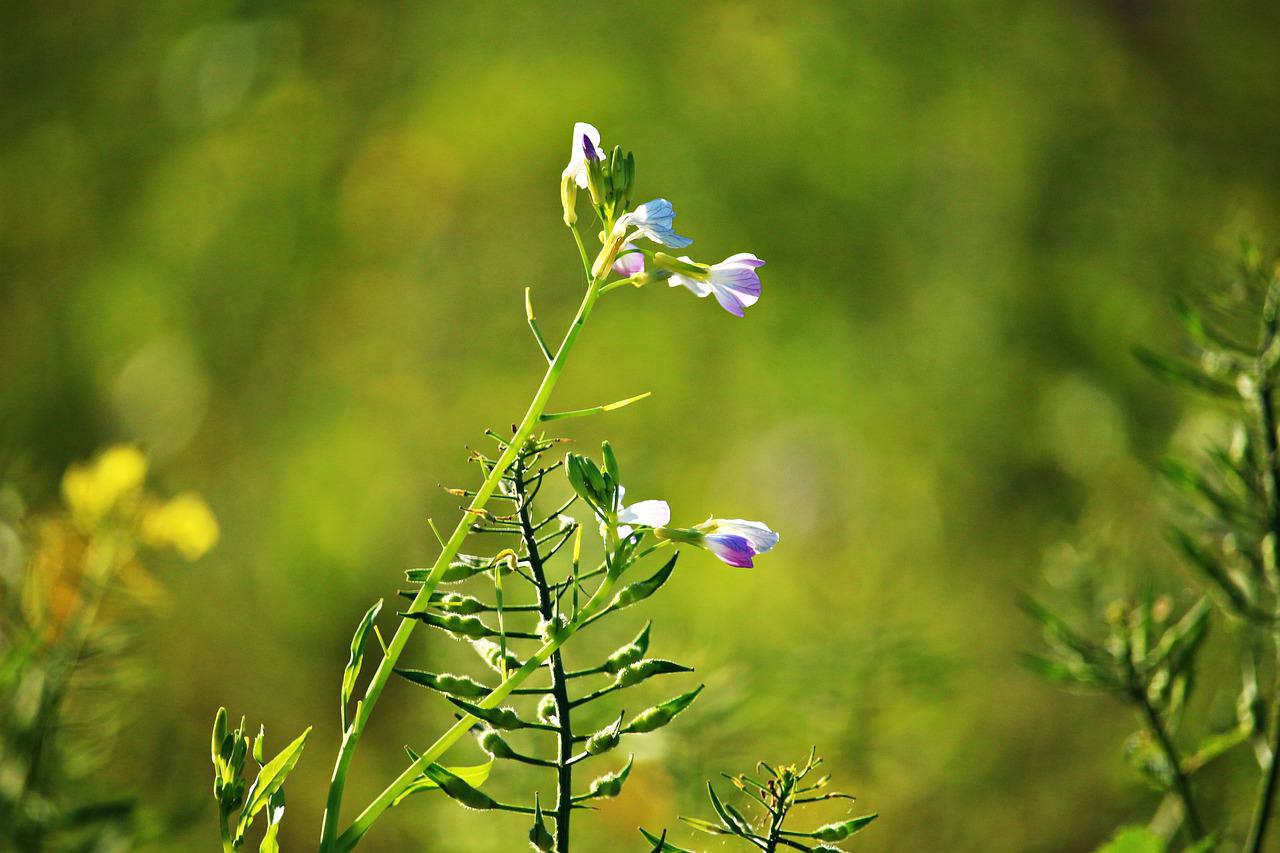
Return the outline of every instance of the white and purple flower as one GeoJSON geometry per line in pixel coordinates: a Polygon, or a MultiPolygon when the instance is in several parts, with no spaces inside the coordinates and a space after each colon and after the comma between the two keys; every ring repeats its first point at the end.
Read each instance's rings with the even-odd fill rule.
{"type": "Polygon", "coordinates": [[[640,236],[659,244],[672,248],[683,248],[691,245],[692,240],[675,233],[673,226],[675,212],[669,200],[658,198],[640,205],[634,210],[621,216],[615,225],[613,233],[617,235],[627,235],[620,243],[628,242],[640,236]]]}
{"type": "Polygon", "coordinates": [[[574,125],[570,159],[561,177],[567,179],[573,179],[579,188],[588,188],[588,160],[604,160],[605,156],[600,144],[600,133],[592,124],[579,122],[574,125]]]}
{"type": "Polygon", "coordinates": [[[693,545],[708,550],[728,565],[746,568],[754,567],[754,557],[771,550],[778,543],[779,535],[760,522],[737,519],[713,519],[690,529],[663,527],[655,530],[655,535],[659,538],[693,545]]]}
{"type": "MultiPolygon", "coordinates": [[[[756,303],[761,295],[761,284],[757,269],[766,263],[751,253],[739,253],[706,268],[706,273],[699,274],[686,271],[673,272],[670,279],[670,286],[682,285],[701,298],[712,294],[725,310],[738,317],[744,317],[745,309],[756,303]]],[[[693,264],[689,257],[682,257],[678,260],[693,264]]]]}
{"type": "Polygon", "coordinates": [[[763,523],[739,519],[713,519],[698,527],[704,534],[700,544],[728,565],[749,568],[754,566],[753,558],[772,549],[779,540],[779,535],[763,523]]]}
{"type": "MultiPolygon", "coordinates": [[[[652,528],[662,527],[670,523],[670,510],[667,501],[653,499],[641,501],[630,505],[624,505],[625,487],[619,485],[617,489],[617,501],[618,509],[616,515],[618,537],[623,540],[630,536],[636,526],[652,528]]],[[[602,521],[600,527],[602,537],[607,537],[607,524],[602,521]]]]}
{"type": "Polygon", "coordinates": [[[628,243],[623,246],[622,251],[612,267],[613,271],[617,274],[624,277],[630,277],[645,271],[645,257],[632,243],[628,243]]]}

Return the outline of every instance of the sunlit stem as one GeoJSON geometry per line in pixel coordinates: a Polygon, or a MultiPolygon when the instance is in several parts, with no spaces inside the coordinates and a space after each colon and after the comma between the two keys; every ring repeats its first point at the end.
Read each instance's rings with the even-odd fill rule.
{"type": "Polygon", "coordinates": [[[531,299],[531,289],[526,286],[525,293],[525,305],[527,321],[534,336],[544,356],[549,363],[553,361],[554,357],[550,349],[546,343],[536,319],[533,309],[531,299]]]}
{"type": "Polygon", "coordinates": [[[644,393],[608,404],[576,410],[543,414],[540,419],[545,422],[586,416],[605,413],[622,408],[651,396],[651,392],[644,393]]]}
{"type": "Polygon", "coordinates": [[[574,223],[569,225],[579,252],[581,261],[583,265],[584,272],[588,278],[592,278],[591,271],[591,262],[580,233],[578,226],[574,223]]]}
{"type": "MultiPolygon", "coordinates": [[[[509,443],[493,466],[443,547],[430,572],[407,609],[408,614],[425,611],[433,593],[458,553],[470,530],[473,516],[484,509],[506,471],[515,460],[519,449],[540,423],[542,415],[573,347],[598,298],[602,278],[591,278],[575,316],[546,372],[540,385],[509,443]]],[[[321,853],[330,853],[335,847],[345,782],[356,747],[380,696],[409,641],[418,621],[406,616],[400,622],[366,690],[362,704],[344,733],[332,776],[323,819],[320,846],[321,853]]],[[[352,840],[341,848],[348,849],[353,845],[352,840]]],[[[367,831],[367,825],[355,838],[367,831]]]]}
{"type": "MultiPolygon", "coordinates": [[[[346,852],[354,847],[377,819],[423,772],[426,767],[435,762],[478,721],[474,716],[464,715],[410,765],[366,808],[337,840],[335,849],[346,852]]],[[[594,593],[577,618],[566,627],[564,631],[546,642],[535,654],[483,699],[476,703],[481,708],[494,708],[531,675],[544,665],[551,655],[607,606],[617,580],[617,575],[609,574],[594,593]]]]}

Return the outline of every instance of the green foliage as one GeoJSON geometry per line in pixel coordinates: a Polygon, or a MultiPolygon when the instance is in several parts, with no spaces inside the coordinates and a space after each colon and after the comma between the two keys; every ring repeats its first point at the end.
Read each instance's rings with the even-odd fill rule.
{"type": "MultiPolygon", "coordinates": [[[[707,782],[707,794],[717,821],[681,816],[680,820],[696,831],[715,836],[730,836],[768,853],[784,848],[810,851],[840,851],[831,844],[845,841],[871,824],[878,817],[874,813],[825,824],[808,831],[794,830],[787,822],[794,809],[816,803],[834,800],[854,800],[851,795],[826,790],[831,778],[825,774],[811,781],[805,781],[822,763],[813,750],[803,764],[773,767],[761,761],[757,766],[758,777],[745,774],[726,777],[746,800],[745,808],[756,813],[754,818],[731,803],[722,800],[712,783],[707,782]]],[[[639,832],[652,844],[651,853],[689,853],[666,840],[667,832],[657,836],[642,828],[639,832]]]]}
{"type": "MultiPolygon", "coordinates": [[[[562,467],[579,495],[589,494],[592,514],[606,520],[615,512],[619,467],[615,453],[605,445],[603,468],[585,456],[570,453],[563,462],[547,456],[558,444],[547,437],[533,437],[518,449],[512,469],[502,477],[502,492],[509,506],[503,514],[489,514],[475,523],[471,532],[493,535],[501,551],[469,579],[478,587],[465,593],[452,590],[432,597],[425,611],[409,614],[423,625],[474,647],[492,674],[452,675],[397,668],[396,675],[442,695],[469,719],[483,723],[472,728],[480,747],[495,760],[545,768],[555,776],[556,804],[545,813],[536,797],[530,805],[500,802],[433,764],[424,773],[454,799],[468,808],[524,813],[535,816],[528,838],[536,850],[568,850],[572,810],[594,799],[619,797],[634,765],[630,757],[620,769],[600,775],[581,792],[574,792],[575,772],[591,760],[616,748],[625,736],[638,736],[668,724],[695,700],[700,687],[640,712],[625,726],[623,713],[611,724],[588,736],[578,732],[584,714],[599,718],[598,704],[654,678],[691,672],[691,668],[667,659],[646,659],[652,628],[647,623],[633,641],[570,672],[558,645],[546,657],[546,686],[521,688],[527,710],[487,703],[489,697],[543,645],[566,641],[580,626],[602,620],[653,595],[673,575],[677,555],[666,558],[652,575],[607,595],[614,583],[660,545],[641,546],[643,530],[617,539],[597,568],[583,570],[577,545],[567,550],[564,544],[580,536],[579,523],[565,516],[573,501],[558,504],[553,511],[541,513],[534,502],[550,475],[562,467]],[[531,730],[555,734],[551,746],[514,746],[499,732],[518,733],[531,730]],[[478,629],[479,617],[458,615],[459,610],[492,615],[493,621],[478,629]],[[484,598],[480,581],[487,581],[494,597],[484,598]],[[588,610],[585,602],[598,600],[598,609],[588,610]]],[[[478,453],[472,457],[487,471],[490,461],[478,453]]],[[[590,653],[579,644],[574,645],[579,657],[590,653]]]]}
{"type": "Polygon", "coordinates": [[[214,798],[217,803],[224,851],[239,850],[245,843],[247,833],[256,817],[266,809],[267,826],[259,849],[265,852],[278,848],[277,838],[285,806],[284,781],[297,765],[311,731],[310,727],[271,759],[265,761],[265,734],[261,728],[255,739],[246,734],[243,718],[235,730],[229,730],[226,709],[220,707],[214,719],[211,740],[211,758],[214,769],[214,798]],[[259,768],[252,782],[248,782],[244,774],[246,759],[251,754],[259,768]]]}
{"type": "MultiPolygon", "coordinates": [[[[1161,378],[1213,396],[1230,413],[1232,438],[1228,444],[1210,444],[1196,461],[1166,460],[1159,471],[1181,500],[1181,511],[1169,531],[1176,552],[1206,592],[1179,614],[1171,596],[1157,596],[1150,586],[1135,600],[1114,601],[1106,607],[1100,637],[1086,636],[1043,605],[1029,600],[1023,608],[1041,627],[1050,653],[1026,656],[1028,665],[1042,676],[1068,687],[1103,690],[1119,697],[1136,709],[1143,727],[1126,741],[1125,754],[1146,783],[1178,804],[1178,818],[1192,847],[1212,847],[1218,816],[1207,822],[1194,784],[1199,771],[1240,745],[1253,744],[1261,778],[1243,846],[1250,853],[1260,850],[1271,823],[1280,748],[1280,701],[1274,678],[1263,699],[1250,650],[1271,642],[1274,672],[1280,671],[1280,517],[1280,416],[1275,398],[1280,387],[1280,267],[1264,264],[1257,248],[1246,245],[1232,283],[1206,293],[1200,306],[1179,302],[1178,313],[1188,337],[1189,356],[1175,359],[1140,351],[1139,358],[1161,378]],[[1245,652],[1235,693],[1212,698],[1235,700],[1234,726],[1183,734],[1186,711],[1202,673],[1201,654],[1214,610],[1245,652]],[[1263,723],[1266,706],[1272,707],[1271,721],[1263,723]]],[[[1135,829],[1120,833],[1106,851],[1165,850],[1163,837],[1135,829]]]]}

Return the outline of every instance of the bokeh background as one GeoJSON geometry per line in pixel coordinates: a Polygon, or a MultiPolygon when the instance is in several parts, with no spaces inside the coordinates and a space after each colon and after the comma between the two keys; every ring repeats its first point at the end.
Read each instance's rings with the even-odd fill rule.
{"type": "MultiPolygon", "coordinates": [[[[383,2],[7,3],[0,13],[0,449],[33,504],[54,502],[63,467],[113,440],[139,441],[166,487],[204,492],[222,520],[223,541],[201,564],[163,571],[171,602],[143,635],[150,675],[103,783],[136,790],[176,828],[156,849],[209,849],[217,842],[207,760],[208,725],[218,704],[266,723],[278,746],[308,723],[318,727],[290,787],[285,849],[311,846],[338,736],[337,689],[352,629],[372,599],[393,594],[401,572],[435,556],[426,517],[452,524],[456,502],[436,486],[469,482],[463,446],[520,414],[541,370],[521,315],[522,287],[531,284],[544,328],[556,335],[580,296],[576,252],[560,221],[558,182],[573,120],[589,120],[638,155],[640,197],[671,197],[701,259],[749,249],[767,260],[764,297],[744,321],[666,287],[609,296],[593,320],[556,399],[566,409],[653,390],[646,403],[568,431],[589,448],[608,430],[636,495],[667,497],[679,517],[758,516],[783,533],[782,546],[753,573],[693,553],[653,607],[656,652],[694,663],[712,690],[644,752],[625,796],[582,818],[584,850],[642,848],[634,829],[704,812],[701,779],[821,748],[841,785],[882,816],[856,850],[1085,851],[1154,805],[1119,754],[1133,721],[1104,699],[1064,697],[1017,666],[1035,634],[1014,603],[1064,551],[1104,542],[1159,566],[1161,506],[1150,465],[1200,421],[1188,401],[1157,385],[1131,358],[1132,345],[1173,346],[1172,296],[1213,280],[1241,234],[1272,238],[1280,211],[1280,6],[1236,0],[1101,0],[853,3],[653,2],[640,6],[383,2]]],[[[478,815],[426,796],[391,812],[363,849],[508,851],[523,843],[524,819],[478,815]]],[[[398,771],[401,744],[426,744],[450,717],[442,701],[393,683],[360,754],[347,799],[352,810],[398,771]]],[[[440,640],[414,640],[416,660],[452,654],[440,640]]]]}

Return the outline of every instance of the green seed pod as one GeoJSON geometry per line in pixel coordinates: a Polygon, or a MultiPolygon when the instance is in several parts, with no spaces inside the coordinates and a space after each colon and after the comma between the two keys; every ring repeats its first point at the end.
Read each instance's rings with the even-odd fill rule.
{"type": "Polygon", "coordinates": [[[606,774],[593,781],[586,795],[587,798],[611,798],[616,797],[621,793],[623,785],[627,779],[633,766],[634,756],[629,756],[626,765],[616,773],[606,774]]]}
{"type": "Polygon", "coordinates": [[[510,746],[499,734],[494,728],[484,727],[478,736],[478,743],[482,749],[495,759],[509,759],[515,757],[515,752],[510,746]]]}
{"type": "Polygon", "coordinates": [[[556,711],[556,705],[554,697],[549,694],[543,696],[539,702],[536,711],[537,720],[550,725],[555,725],[558,719],[556,711]]]}
{"type": "Polygon", "coordinates": [[[446,694],[467,698],[481,698],[489,694],[491,688],[469,677],[445,673],[437,674],[426,671],[396,668],[394,672],[409,681],[446,694]]]}
{"type": "Polygon", "coordinates": [[[621,732],[625,733],[647,733],[667,725],[693,702],[706,685],[699,685],[696,689],[645,710],[635,717],[621,732]]]}
{"type": "Polygon", "coordinates": [[[568,626],[568,621],[563,615],[555,615],[551,620],[541,620],[537,628],[537,632],[544,642],[548,642],[561,639],[565,636],[568,626]]]}
{"type": "Polygon", "coordinates": [[[612,725],[593,734],[588,740],[585,748],[587,753],[591,755],[600,755],[617,747],[620,741],[622,716],[619,716],[618,720],[612,725]]]}
{"type": "Polygon", "coordinates": [[[692,669],[671,661],[662,659],[650,659],[637,662],[626,667],[619,672],[615,680],[616,685],[624,688],[634,686],[649,678],[657,675],[687,672],[693,671],[692,669]]]}
{"type": "Polygon", "coordinates": [[[812,837],[822,841],[841,841],[859,831],[876,819],[878,815],[872,814],[837,823],[827,824],[813,831],[812,837]]]}
{"type": "Polygon", "coordinates": [[[520,668],[522,663],[511,651],[507,651],[504,659],[502,648],[498,644],[486,639],[471,640],[472,646],[490,668],[499,673],[504,675],[520,668]],[[505,659],[505,668],[503,664],[505,659]]]}
{"type": "Polygon", "coordinates": [[[624,668],[642,659],[649,646],[651,627],[651,622],[648,622],[637,637],[629,644],[618,649],[607,658],[604,664],[605,671],[615,675],[624,668]]]}
{"type": "Polygon", "coordinates": [[[491,609],[478,599],[474,597],[455,592],[447,592],[433,597],[432,602],[435,606],[453,613],[465,615],[470,615],[487,611],[491,609]]]}
{"type": "Polygon", "coordinates": [[[474,616],[467,616],[451,613],[441,615],[428,613],[413,613],[412,617],[425,623],[462,637],[473,639],[482,639],[494,634],[482,620],[474,616]]]}
{"type": "Polygon", "coordinates": [[[451,696],[445,697],[453,704],[468,714],[477,718],[487,723],[494,728],[504,730],[515,730],[528,728],[529,724],[518,716],[516,712],[509,708],[483,708],[479,706],[451,696]]]}

